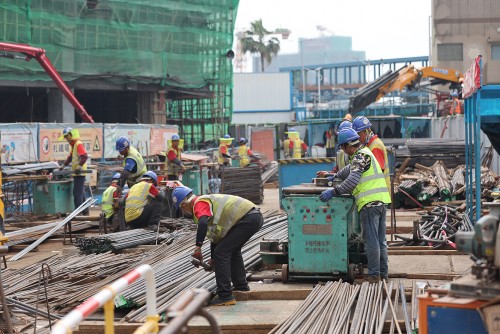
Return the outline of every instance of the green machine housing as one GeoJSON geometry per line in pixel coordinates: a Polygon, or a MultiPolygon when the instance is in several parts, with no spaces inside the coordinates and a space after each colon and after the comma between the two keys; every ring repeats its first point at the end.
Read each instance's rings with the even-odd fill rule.
{"type": "Polygon", "coordinates": [[[320,202],[319,195],[327,187],[319,187],[312,184],[300,184],[302,185],[283,188],[282,204],[288,216],[288,265],[283,265],[283,278],[291,280],[344,278],[352,281],[361,264],[367,260],[361,250],[360,230],[356,208],[353,197],[349,196],[335,197],[326,203],[320,202]]]}
{"type": "Polygon", "coordinates": [[[60,181],[38,181],[34,187],[33,192],[33,213],[37,215],[44,214],[52,214],[72,212],[74,210],[73,193],[73,179],[64,179],[60,181]]]}

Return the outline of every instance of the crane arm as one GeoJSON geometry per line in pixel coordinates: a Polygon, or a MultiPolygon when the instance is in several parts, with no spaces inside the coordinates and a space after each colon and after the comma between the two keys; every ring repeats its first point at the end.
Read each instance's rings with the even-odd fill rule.
{"type": "Polygon", "coordinates": [[[69,87],[68,87],[59,74],[47,56],[45,50],[40,48],[36,48],[28,45],[10,43],[0,42],[0,57],[12,58],[13,59],[17,57],[9,53],[14,52],[24,54],[26,62],[34,58],[51,78],[64,95],[73,106],[81,117],[84,122],[94,123],[93,119],[87,112],[81,103],[76,98],[69,87]]]}

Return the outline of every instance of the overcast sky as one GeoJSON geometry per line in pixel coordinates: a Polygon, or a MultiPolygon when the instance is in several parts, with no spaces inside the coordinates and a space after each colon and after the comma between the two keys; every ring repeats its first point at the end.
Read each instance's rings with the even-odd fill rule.
{"type": "Polygon", "coordinates": [[[367,60],[386,58],[422,56],[429,55],[429,18],[431,14],[431,0],[307,0],[240,0],[237,15],[235,30],[247,30],[251,22],[262,18],[265,29],[272,30],[279,28],[289,28],[292,32],[288,41],[281,41],[282,53],[298,53],[298,38],[320,37],[320,31],[316,29],[318,25],[325,28],[324,35],[332,34],[352,37],[353,50],[360,51],[365,51],[367,60]]]}

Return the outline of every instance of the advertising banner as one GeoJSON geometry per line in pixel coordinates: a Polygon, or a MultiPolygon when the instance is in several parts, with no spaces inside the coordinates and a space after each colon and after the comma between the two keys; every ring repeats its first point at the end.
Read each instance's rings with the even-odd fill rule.
{"type": "Polygon", "coordinates": [[[0,129],[1,139],[0,143],[1,149],[1,158],[2,164],[21,163],[25,163],[35,161],[38,159],[38,124],[28,124],[14,123],[12,124],[1,124],[0,129]]]}
{"type": "Polygon", "coordinates": [[[481,60],[482,60],[481,56],[477,56],[474,60],[473,64],[468,69],[464,76],[463,88],[462,93],[464,99],[473,95],[477,90],[481,88],[481,60]]]}
{"type": "Polygon", "coordinates": [[[151,147],[150,151],[152,155],[158,154],[160,152],[165,152],[167,149],[167,141],[171,139],[172,135],[178,133],[178,127],[173,125],[169,125],[161,126],[156,125],[151,128],[150,141],[150,147],[151,147]]]}
{"type": "Polygon", "coordinates": [[[119,153],[116,149],[116,139],[122,136],[128,138],[131,143],[131,146],[135,147],[143,156],[147,156],[151,155],[150,138],[150,131],[151,125],[137,124],[104,124],[104,136],[105,146],[104,157],[108,159],[117,157],[119,153]]]}
{"type": "Polygon", "coordinates": [[[95,161],[101,161],[103,154],[103,143],[102,124],[85,124],[81,123],[77,124],[59,123],[39,123],[39,130],[40,161],[62,161],[66,159],[70,153],[70,145],[64,138],[60,139],[62,132],[65,127],[70,127],[74,129],[77,129],[80,135],[80,140],[84,145],[90,158],[95,161]]]}

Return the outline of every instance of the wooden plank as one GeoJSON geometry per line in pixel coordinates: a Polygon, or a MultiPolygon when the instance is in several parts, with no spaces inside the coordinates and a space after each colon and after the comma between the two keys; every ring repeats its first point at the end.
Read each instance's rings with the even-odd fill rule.
{"type": "Polygon", "coordinates": [[[467,255],[466,253],[455,251],[457,250],[413,250],[393,249],[389,248],[388,250],[388,254],[391,255],[467,255]]]}
{"type": "Polygon", "coordinates": [[[400,278],[411,279],[432,280],[445,280],[450,281],[462,276],[463,275],[455,274],[433,273],[393,273],[388,276],[391,278],[400,278]]]}

